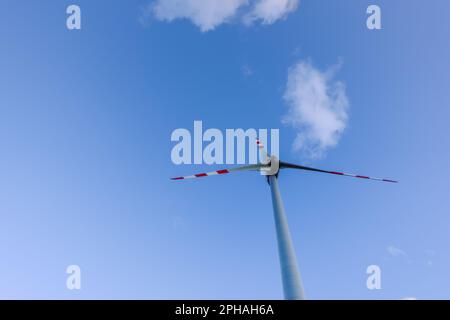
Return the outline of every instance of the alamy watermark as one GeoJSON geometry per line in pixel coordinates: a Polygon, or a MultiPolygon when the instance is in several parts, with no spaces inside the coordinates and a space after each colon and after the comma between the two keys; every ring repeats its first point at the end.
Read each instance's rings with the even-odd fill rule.
{"type": "MultiPolygon", "coordinates": [[[[66,20],[66,25],[67,29],[72,30],[81,30],[81,10],[80,6],[74,4],[70,4],[66,9],[66,13],[68,16],[66,20]]],[[[372,4],[367,7],[366,14],[369,15],[366,21],[366,25],[369,30],[381,30],[381,9],[379,5],[372,4]]]]}
{"type": "Polygon", "coordinates": [[[81,28],[81,8],[77,5],[69,5],[66,10],[66,13],[69,15],[66,20],[66,25],[67,29],[72,30],[80,30],[81,28]]]}
{"type": "Polygon", "coordinates": [[[367,267],[366,272],[369,275],[366,281],[366,283],[367,289],[372,290],[380,290],[381,288],[381,268],[377,265],[371,265],[367,267]]]}
{"type": "Polygon", "coordinates": [[[179,128],[174,130],[171,135],[171,141],[176,143],[173,147],[171,153],[171,159],[173,163],[177,165],[186,164],[251,164],[264,163],[265,159],[261,159],[261,155],[258,151],[257,140],[264,145],[267,153],[279,158],[279,129],[255,129],[251,128],[247,129],[226,129],[224,134],[221,130],[215,128],[211,128],[204,130],[202,121],[194,121],[192,134],[189,129],[183,128],[179,128]],[[268,143],[270,137],[270,145],[268,143]]]}
{"type": "Polygon", "coordinates": [[[382,28],[381,23],[381,10],[380,6],[376,5],[369,5],[366,11],[369,16],[367,19],[366,24],[368,29],[371,30],[379,30],[382,28]]]}
{"type": "MultiPolygon", "coordinates": [[[[81,10],[80,6],[74,4],[70,4],[66,9],[66,13],[68,16],[66,20],[66,25],[67,29],[72,30],[81,30],[81,10]]],[[[381,9],[379,5],[372,4],[367,7],[366,13],[370,16],[366,19],[366,25],[369,30],[381,30],[381,9]]]]}
{"type": "Polygon", "coordinates": [[[81,288],[81,268],[77,265],[69,265],[66,270],[66,273],[69,275],[66,280],[66,285],[67,289],[72,290],[80,290],[81,288]]]}

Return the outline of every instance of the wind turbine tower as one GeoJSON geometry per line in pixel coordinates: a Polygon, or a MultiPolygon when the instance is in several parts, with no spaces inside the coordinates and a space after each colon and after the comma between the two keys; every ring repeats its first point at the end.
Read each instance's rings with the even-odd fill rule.
{"type": "Polygon", "coordinates": [[[285,300],[301,300],[305,299],[304,290],[299,270],[296,256],[283,203],[280,192],[278,182],[278,176],[281,169],[293,169],[310,171],[357,178],[361,179],[374,180],[393,183],[398,183],[395,180],[385,179],[334,171],[313,168],[295,164],[292,164],[280,161],[277,157],[268,155],[262,143],[257,139],[259,151],[260,163],[252,165],[224,169],[206,173],[200,173],[188,176],[184,176],[172,178],[172,180],[181,180],[199,178],[217,175],[221,175],[241,171],[259,171],[262,175],[267,177],[271,192],[278,248],[278,252],[280,265],[284,296],[285,300]]]}

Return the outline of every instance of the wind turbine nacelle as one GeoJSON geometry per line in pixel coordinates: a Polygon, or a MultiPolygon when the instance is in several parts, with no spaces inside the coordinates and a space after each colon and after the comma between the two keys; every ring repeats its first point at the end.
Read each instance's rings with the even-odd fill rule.
{"type": "Polygon", "coordinates": [[[260,169],[261,176],[262,175],[266,176],[270,176],[277,175],[278,174],[280,165],[279,166],[280,161],[279,160],[276,156],[272,155],[268,164],[268,166],[265,166],[260,169]]]}

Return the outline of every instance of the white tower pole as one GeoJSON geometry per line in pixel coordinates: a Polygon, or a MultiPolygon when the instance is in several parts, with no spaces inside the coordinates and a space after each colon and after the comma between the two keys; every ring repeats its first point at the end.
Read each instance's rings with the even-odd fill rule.
{"type": "Polygon", "coordinates": [[[303,286],[301,279],[294,248],[291,237],[282,199],[280,193],[276,174],[268,177],[270,185],[272,198],[278,247],[278,251],[281,270],[284,295],[285,300],[302,300],[305,298],[303,286]]]}

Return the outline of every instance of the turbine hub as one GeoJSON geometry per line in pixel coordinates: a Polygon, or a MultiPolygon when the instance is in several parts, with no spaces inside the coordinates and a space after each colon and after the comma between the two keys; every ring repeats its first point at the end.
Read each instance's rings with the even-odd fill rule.
{"type": "Polygon", "coordinates": [[[276,156],[272,155],[270,158],[270,160],[267,165],[269,166],[262,167],[260,170],[261,174],[265,176],[270,176],[277,175],[279,171],[280,165],[279,166],[280,161],[279,160],[276,156]]]}

